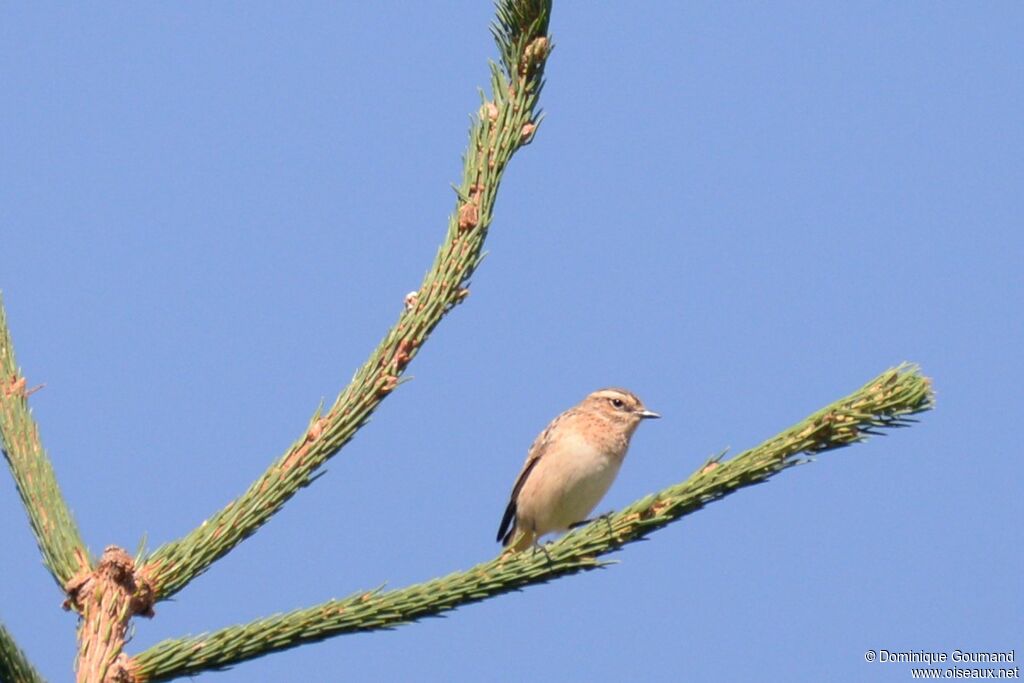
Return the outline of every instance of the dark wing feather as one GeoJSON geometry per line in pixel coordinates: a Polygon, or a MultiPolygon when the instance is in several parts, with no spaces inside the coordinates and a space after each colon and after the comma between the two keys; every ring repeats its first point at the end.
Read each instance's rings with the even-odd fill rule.
{"type": "Polygon", "coordinates": [[[496,540],[501,541],[506,547],[510,542],[515,527],[512,523],[517,511],[517,498],[519,493],[526,481],[529,474],[540,459],[539,456],[531,459],[526,465],[520,475],[512,491],[509,502],[501,521],[496,540]]]}
{"type": "Polygon", "coordinates": [[[511,541],[515,528],[513,521],[517,514],[517,498],[528,477],[532,470],[540,460],[547,448],[553,428],[571,411],[567,411],[553,420],[548,426],[537,438],[531,446],[528,459],[523,468],[510,495],[510,500],[500,523],[497,539],[507,546],[511,541]]]}
{"type": "Polygon", "coordinates": [[[516,513],[516,504],[513,498],[509,503],[502,518],[497,535],[496,540],[506,547],[509,543],[514,529],[512,523],[516,513]]]}

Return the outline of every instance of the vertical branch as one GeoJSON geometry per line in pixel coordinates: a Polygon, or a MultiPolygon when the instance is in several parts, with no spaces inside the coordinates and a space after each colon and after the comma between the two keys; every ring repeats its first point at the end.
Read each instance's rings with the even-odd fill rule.
{"type": "Polygon", "coordinates": [[[152,616],[150,596],[145,590],[140,590],[135,571],[134,561],[125,551],[115,546],[108,546],[95,570],[75,583],[70,590],[66,606],[74,609],[82,615],[78,636],[79,646],[76,670],[78,683],[120,683],[132,680],[127,671],[128,657],[123,651],[131,618],[135,615],[152,616]]]}
{"type": "Polygon", "coordinates": [[[41,444],[38,429],[28,406],[28,397],[35,389],[30,388],[17,363],[3,305],[0,299],[0,437],[3,454],[12,474],[19,494],[28,514],[32,529],[46,565],[62,589],[76,574],[89,566],[88,553],[67,505],[61,493],[50,461],[41,444]]]}

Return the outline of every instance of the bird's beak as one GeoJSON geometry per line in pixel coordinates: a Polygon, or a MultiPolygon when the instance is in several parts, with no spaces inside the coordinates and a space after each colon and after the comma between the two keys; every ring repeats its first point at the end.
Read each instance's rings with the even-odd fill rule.
{"type": "Polygon", "coordinates": [[[662,416],[655,412],[645,409],[637,412],[637,414],[644,419],[654,419],[659,418],[662,416]]]}

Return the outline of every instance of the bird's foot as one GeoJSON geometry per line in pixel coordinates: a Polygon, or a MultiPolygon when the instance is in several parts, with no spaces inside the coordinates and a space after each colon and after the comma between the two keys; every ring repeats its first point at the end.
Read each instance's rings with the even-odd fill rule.
{"type": "Polygon", "coordinates": [[[573,530],[580,527],[585,526],[597,520],[604,520],[608,527],[608,535],[613,536],[613,531],[610,520],[611,516],[614,514],[614,510],[611,510],[595,518],[586,519],[569,525],[569,529],[573,530]]]}

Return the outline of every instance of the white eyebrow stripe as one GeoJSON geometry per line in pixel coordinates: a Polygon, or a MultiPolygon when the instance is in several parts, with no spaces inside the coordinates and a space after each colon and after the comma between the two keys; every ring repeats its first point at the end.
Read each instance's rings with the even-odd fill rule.
{"type": "Polygon", "coordinates": [[[606,398],[610,399],[615,398],[624,398],[639,403],[640,399],[629,391],[615,388],[608,388],[599,390],[592,395],[601,398],[606,398]]]}

